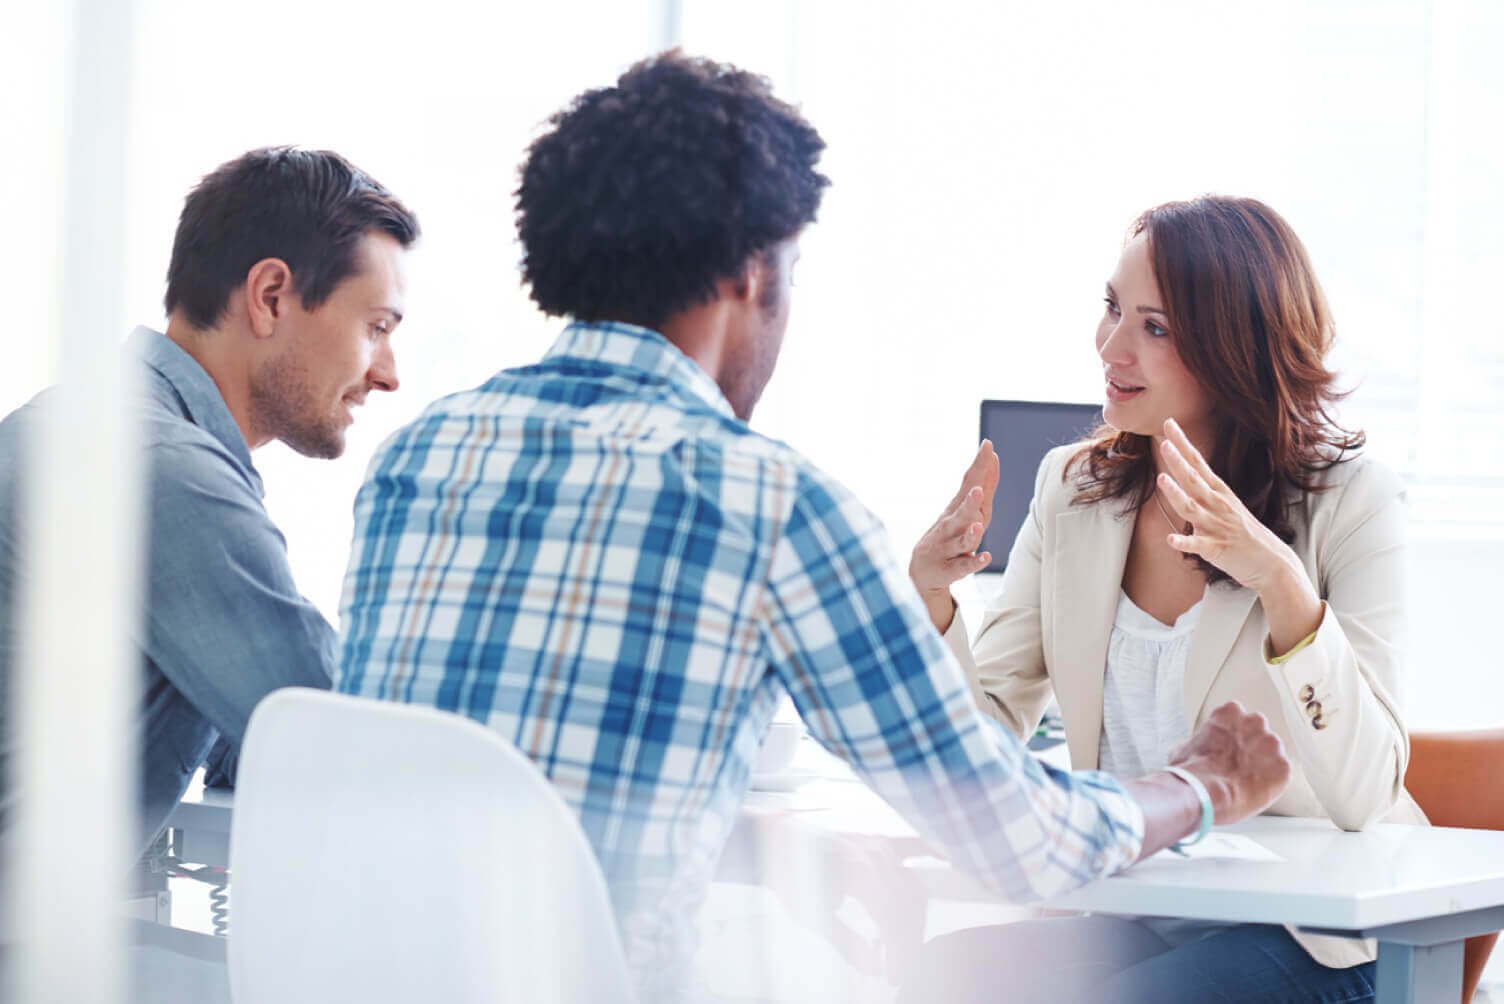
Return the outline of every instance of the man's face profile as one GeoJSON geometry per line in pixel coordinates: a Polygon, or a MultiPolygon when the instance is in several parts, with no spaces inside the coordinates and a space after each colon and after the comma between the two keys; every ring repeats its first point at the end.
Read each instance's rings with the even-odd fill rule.
{"type": "Polygon", "coordinates": [[[353,412],[372,390],[396,390],[398,379],[391,338],[405,310],[405,251],[399,242],[383,232],[371,231],[362,240],[356,252],[357,270],[339,283],[328,298],[311,312],[304,309],[297,295],[288,298],[289,307],[279,323],[287,337],[282,351],[261,365],[252,378],[251,398],[263,428],[304,456],[333,459],[344,453],[346,429],[353,423],[353,412]]]}
{"type": "Polygon", "coordinates": [[[722,389],[738,418],[748,421],[774,371],[789,320],[793,269],[799,257],[798,238],[794,237],[776,244],[766,252],[755,255],[753,268],[759,270],[760,282],[756,301],[747,313],[740,337],[728,347],[729,361],[722,389]]]}

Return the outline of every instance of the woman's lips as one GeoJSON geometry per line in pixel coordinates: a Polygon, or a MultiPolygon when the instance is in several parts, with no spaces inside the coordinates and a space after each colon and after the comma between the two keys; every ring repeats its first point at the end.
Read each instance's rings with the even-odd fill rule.
{"type": "Polygon", "coordinates": [[[1142,393],[1145,388],[1136,386],[1126,385],[1108,378],[1106,382],[1106,395],[1109,400],[1115,402],[1124,402],[1132,399],[1142,393]]]}

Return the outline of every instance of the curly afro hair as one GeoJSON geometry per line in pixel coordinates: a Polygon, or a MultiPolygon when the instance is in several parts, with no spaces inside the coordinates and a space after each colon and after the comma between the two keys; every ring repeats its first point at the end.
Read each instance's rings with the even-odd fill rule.
{"type": "Polygon", "coordinates": [[[656,328],[680,310],[716,298],[716,279],[736,277],[751,256],[792,237],[814,220],[827,178],[813,169],[825,143],[793,107],[773,97],[768,80],[725,64],[685,56],[674,50],[634,64],[613,86],[585,92],[549,120],[553,128],[531,145],[516,195],[524,282],[544,312],[588,321],[615,320],[656,328]]]}

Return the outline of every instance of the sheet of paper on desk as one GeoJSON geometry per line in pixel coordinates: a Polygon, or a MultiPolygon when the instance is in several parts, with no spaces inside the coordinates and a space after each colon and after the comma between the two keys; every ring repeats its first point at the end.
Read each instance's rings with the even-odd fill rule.
{"type": "Polygon", "coordinates": [[[1176,851],[1168,848],[1157,853],[1149,860],[1160,861],[1174,861],[1190,859],[1217,859],[1280,862],[1283,858],[1247,836],[1224,832],[1211,832],[1202,841],[1176,851]]]}

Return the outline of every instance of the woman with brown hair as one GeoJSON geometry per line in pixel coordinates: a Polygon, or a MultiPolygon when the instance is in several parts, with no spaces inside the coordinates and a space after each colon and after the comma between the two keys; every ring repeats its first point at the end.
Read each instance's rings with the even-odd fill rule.
{"type": "MultiPolygon", "coordinates": [[[[1282,218],[1256,200],[1210,196],[1151,208],[1136,221],[1108,286],[1095,344],[1104,368],[1104,425],[1084,442],[1053,450],[1041,464],[1030,512],[1013,545],[1001,585],[972,644],[949,592],[951,584],[989,561],[976,554],[998,477],[996,456],[985,442],[950,507],[915,548],[909,571],[937,626],[967,670],[978,705],[1021,738],[1032,734],[1053,692],[1060,706],[1073,767],[1131,778],[1166,767],[1174,751],[1217,706],[1232,700],[1264,714],[1295,764],[1290,786],[1270,812],[1327,818],[1347,830],[1376,821],[1425,822],[1402,785],[1409,750],[1396,699],[1403,600],[1402,487],[1394,475],[1360,452],[1364,437],[1337,426],[1335,376],[1323,362],[1334,336],[1327,306],[1302,244],[1282,218]]],[[[1093,917],[1052,919],[952,935],[931,945],[917,986],[966,985],[965,960],[1018,951],[1020,960],[1051,959],[1037,974],[1047,999],[1277,1001],[1369,999],[1375,945],[1269,927],[1093,917]]],[[[990,980],[972,985],[977,1000],[1030,999],[1025,983],[1012,984],[993,967],[990,980]]]]}

